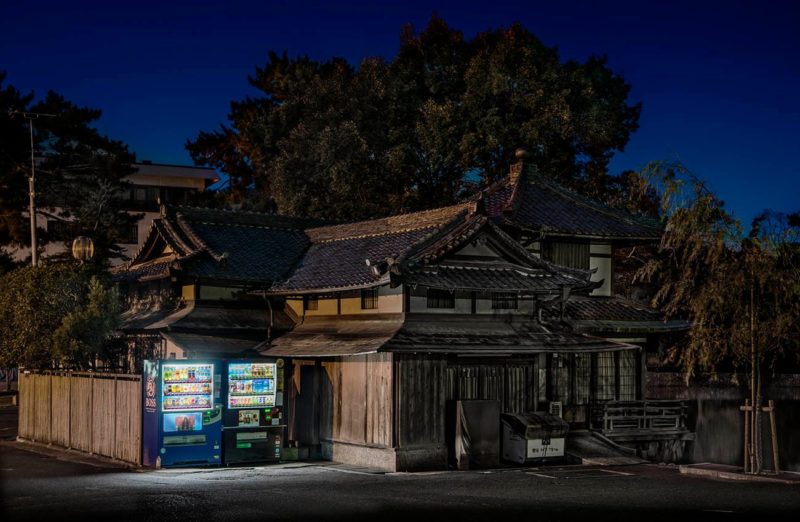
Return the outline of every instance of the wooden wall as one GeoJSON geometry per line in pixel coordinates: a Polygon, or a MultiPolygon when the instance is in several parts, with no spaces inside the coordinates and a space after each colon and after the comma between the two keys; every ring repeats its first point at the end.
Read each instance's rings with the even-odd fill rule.
{"type": "Polygon", "coordinates": [[[446,385],[446,362],[444,357],[416,354],[403,355],[395,354],[397,371],[396,375],[397,413],[396,411],[397,443],[398,448],[411,448],[445,443],[446,385]]]}
{"type": "Polygon", "coordinates": [[[140,376],[107,374],[67,373],[40,374],[22,373],[20,379],[19,436],[24,439],[83,451],[139,465],[141,461],[141,380],[140,376]]]}
{"type": "Polygon", "coordinates": [[[314,445],[324,441],[344,442],[379,447],[393,447],[392,430],[393,411],[392,404],[392,354],[381,353],[356,356],[341,357],[316,363],[312,361],[294,361],[292,385],[289,408],[291,412],[289,439],[308,445],[314,445]]]}
{"type": "Polygon", "coordinates": [[[392,355],[384,353],[344,357],[322,363],[320,426],[320,438],[327,440],[383,447],[392,447],[392,355]]]}

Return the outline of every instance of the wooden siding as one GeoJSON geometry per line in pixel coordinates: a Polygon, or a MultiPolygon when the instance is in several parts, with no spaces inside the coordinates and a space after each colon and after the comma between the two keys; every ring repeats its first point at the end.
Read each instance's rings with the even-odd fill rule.
{"type": "Polygon", "coordinates": [[[52,385],[51,420],[51,437],[52,443],[61,446],[68,447],[70,442],[70,413],[71,409],[70,396],[70,388],[71,378],[62,376],[53,376],[51,380],[52,385]]]}
{"type": "Polygon", "coordinates": [[[407,354],[395,354],[396,363],[397,447],[402,448],[411,448],[445,443],[446,360],[442,357],[407,354]]]}
{"type": "Polygon", "coordinates": [[[393,445],[392,434],[392,354],[383,353],[335,358],[316,364],[310,361],[294,361],[292,384],[295,391],[290,392],[290,439],[308,445],[316,445],[323,441],[331,441],[388,448],[393,445]]]}
{"type": "Polygon", "coordinates": [[[39,374],[26,373],[20,374],[19,436],[24,439],[75,449],[139,465],[141,461],[141,380],[140,376],[59,372],[39,374]]]}
{"type": "Polygon", "coordinates": [[[366,397],[367,407],[366,429],[367,443],[387,447],[393,446],[392,434],[393,404],[392,374],[393,376],[392,355],[388,353],[367,354],[367,370],[366,397]]]}

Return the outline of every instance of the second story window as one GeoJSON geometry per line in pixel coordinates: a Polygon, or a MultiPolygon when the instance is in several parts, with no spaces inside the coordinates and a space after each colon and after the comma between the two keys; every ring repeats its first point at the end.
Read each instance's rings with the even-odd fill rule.
{"type": "Polygon", "coordinates": [[[124,235],[121,241],[126,244],[138,244],[138,224],[131,224],[126,227],[124,235]]]}
{"type": "Polygon", "coordinates": [[[504,293],[492,293],[492,309],[497,310],[516,310],[518,307],[518,298],[516,294],[504,293]]]}
{"type": "Polygon", "coordinates": [[[455,308],[455,296],[453,291],[429,288],[427,291],[427,308],[444,309],[451,309],[455,308]]]}
{"type": "Polygon", "coordinates": [[[582,243],[558,242],[546,241],[542,243],[542,257],[546,260],[561,266],[583,269],[588,269],[590,253],[588,242],[582,243]]]}
{"type": "Polygon", "coordinates": [[[308,296],[304,298],[304,311],[315,311],[319,309],[319,304],[318,297],[314,296],[308,296]]]}
{"type": "Polygon", "coordinates": [[[361,289],[361,309],[367,310],[368,309],[378,309],[378,288],[372,288],[370,289],[361,289]]]}

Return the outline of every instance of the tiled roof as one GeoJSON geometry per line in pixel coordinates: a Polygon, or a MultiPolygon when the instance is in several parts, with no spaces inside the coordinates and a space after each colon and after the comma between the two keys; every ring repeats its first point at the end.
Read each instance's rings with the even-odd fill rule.
{"type": "Polygon", "coordinates": [[[383,347],[381,351],[404,351],[442,353],[481,354],[546,353],[567,353],[612,351],[634,349],[636,346],[557,329],[552,325],[546,326],[529,319],[520,321],[515,319],[509,322],[498,321],[488,317],[467,316],[450,318],[439,316],[432,318],[422,316],[407,320],[403,327],[383,347]]]}
{"type": "Polygon", "coordinates": [[[386,279],[385,270],[375,273],[373,265],[385,264],[387,259],[397,259],[414,247],[464,219],[473,204],[465,204],[444,208],[355,223],[308,229],[306,233],[311,241],[310,246],[287,279],[272,286],[272,291],[279,292],[357,288],[373,285],[386,279]]]}
{"type": "Polygon", "coordinates": [[[167,207],[163,216],[154,220],[146,240],[127,268],[117,273],[116,278],[121,280],[166,277],[171,269],[181,270],[188,276],[206,279],[261,284],[267,285],[286,276],[309,245],[309,241],[303,231],[306,227],[319,225],[320,221],[261,213],[184,207],[167,207]],[[170,262],[160,264],[161,271],[153,274],[154,257],[160,256],[165,245],[172,251],[170,262]]]}
{"type": "Polygon", "coordinates": [[[195,256],[183,263],[185,272],[196,277],[211,279],[262,282],[269,282],[281,279],[291,270],[308,245],[308,241],[301,230],[276,229],[259,226],[230,226],[207,223],[192,223],[191,227],[199,237],[203,238],[208,254],[217,252],[218,256],[208,255],[195,256]]]}
{"type": "Polygon", "coordinates": [[[163,278],[169,275],[169,269],[176,256],[170,255],[142,263],[136,265],[126,269],[125,265],[120,265],[112,269],[112,280],[116,282],[123,282],[137,280],[144,281],[163,278]]]}
{"type": "Polygon", "coordinates": [[[346,320],[323,318],[308,318],[287,334],[276,339],[261,354],[268,356],[312,357],[327,356],[343,356],[374,353],[390,339],[402,325],[402,314],[391,315],[381,315],[356,317],[346,320]]]}
{"type": "Polygon", "coordinates": [[[342,289],[369,286],[382,280],[383,275],[376,275],[366,261],[381,262],[388,258],[397,257],[417,242],[431,234],[436,228],[430,227],[393,234],[385,234],[326,241],[312,244],[289,277],[284,281],[277,283],[271,287],[273,291],[342,289]]]}
{"type": "Polygon", "coordinates": [[[307,229],[306,232],[311,241],[316,244],[323,242],[383,235],[393,235],[411,231],[432,228],[437,228],[450,222],[458,216],[473,211],[475,207],[474,203],[466,203],[452,206],[417,212],[358,222],[307,229]]]}
{"type": "MultiPolygon", "coordinates": [[[[482,194],[487,211],[493,219],[524,228],[539,231],[545,234],[616,239],[637,239],[658,240],[662,234],[662,228],[656,220],[623,212],[576,193],[525,168],[518,176],[510,176],[487,188],[482,194]]],[[[521,170],[521,164],[511,167],[521,170]]]]}
{"type": "Polygon", "coordinates": [[[662,313],[643,304],[618,297],[588,296],[576,296],[567,301],[565,309],[565,320],[581,331],[601,333],[615,332],[644,333],[686,330],[690,326],[687,321],[679,319],[666,319],[662,313]]]}
{"type": "Polygon", "coordinates": [[[449,262],[445,264],[427,266],[403,279],[410,284],[456,290],[533,292],[537,293],[559,293],[563,286],[578,287],[587,284],[587,281],[568,274],[539,268],[529,268],[507,263],[462,263],[456,264],[449,262]]]}
{"type": "Polygon", "coordinates": [[[567,312],[572,319],[579,320],[612,320],[635,321],[660,321],[664,319],[662,313],[643,304],[618,297],[608,297],[599,296],[595,297],[575,297],[567,302],[567,312]]]}

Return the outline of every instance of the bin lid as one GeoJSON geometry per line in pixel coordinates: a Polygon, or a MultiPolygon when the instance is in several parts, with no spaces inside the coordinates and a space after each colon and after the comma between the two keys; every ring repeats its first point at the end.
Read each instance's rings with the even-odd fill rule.
{"type": "Polygon", "coordinates": [[[564,437],[568,430],[568,423],[561,418],[548,412],[528,412],[524,413],[505,413],[501,415],[501,420],[511,428],[516,433],[527,438],[564,437]]]}

